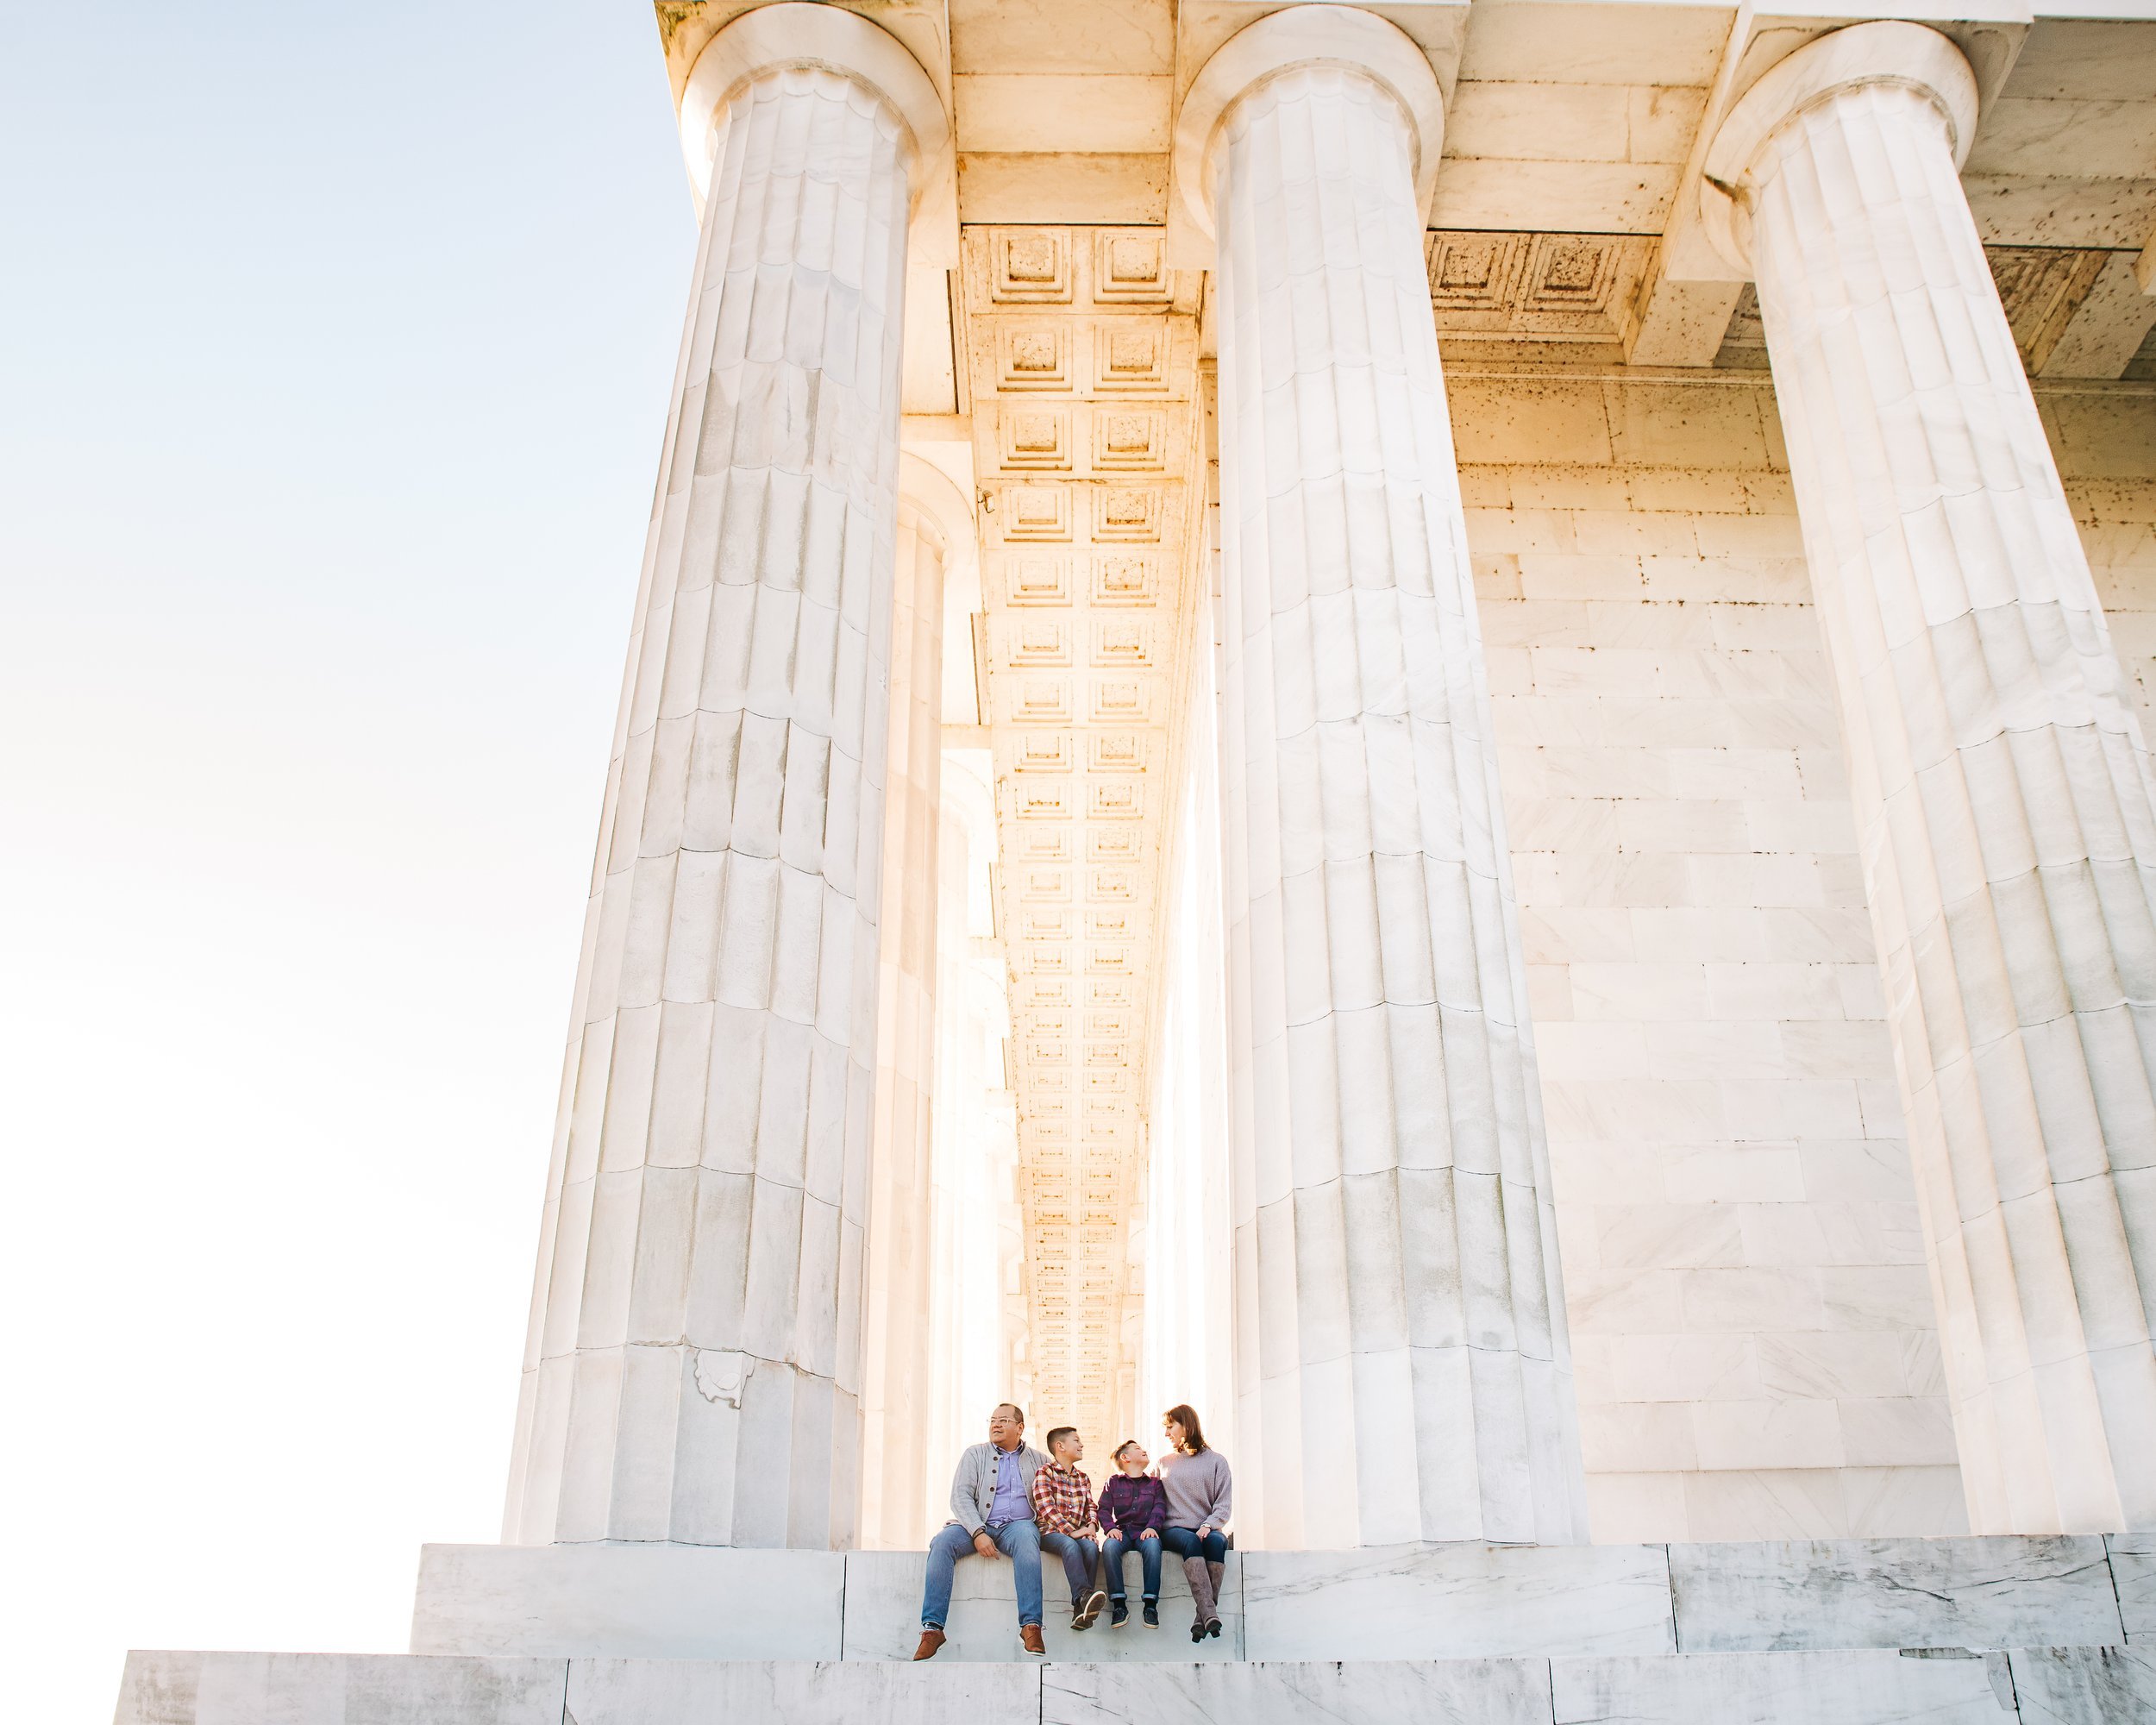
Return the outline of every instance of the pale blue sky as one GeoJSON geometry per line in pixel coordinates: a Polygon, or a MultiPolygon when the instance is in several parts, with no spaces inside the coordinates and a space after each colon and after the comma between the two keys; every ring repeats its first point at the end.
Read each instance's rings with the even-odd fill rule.
{"type": "Polygon", "coordinates": [[[125,1646],[401,1648],[420,1540],[494,1538],[581,900],[693,235],[655,23],[641,0],[521,4],[47,3],[0,17],[0,1091],[9,1192],[0,1209],[0,1298],[9,1320],[4,1449],[9,1716],[66,1725],[110,1719],[125,1646]]]}

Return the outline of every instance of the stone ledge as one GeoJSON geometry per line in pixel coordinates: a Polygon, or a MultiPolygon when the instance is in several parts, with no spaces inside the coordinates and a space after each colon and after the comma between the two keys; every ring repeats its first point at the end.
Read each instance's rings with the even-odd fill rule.
{"type": "Polygon", "coordinates": [[[115,1725],[684,1725],[714,1719],[737,1725],[937,1725],[1025,1719],[1044,1725],[1152,1725],[1166,1718],[1210,1725],[1300,1725],[1313,1717],[1454,1721],[1485,1725],[1686,1725],[1733,1720],[1812,1725],[2105,1725],[2156,1718],[2156,1657],[2143,1648],[2078,1648],[1769,1653],[1434,1660],[1125,1664],[705,1661],[594,1659],[490,1660],[421,1656],[137,1652],[129,1655],[115,1725]]]}
{"type": "Polygon", "coordinates": [[[1669,1561],[1679,1647],[1687,1652],[1764,1651],[1832,1647],[1969,1647],[2109,1645],[2126,1639],[2104,1540],[2099,1536],[2074,1537],[1967,1537],[1941,1540],[1854,1540],[1670,1546],[1669,1561]]]}
{"type": "Polygon", "coordinates": [[[413,1654],[601,1656],[702,1659],[834,1660],[842,1657],[846,1553],[655,1545],[423,1546],[410,1642],[413,1654]]]}
{"type": "MultiPolygon", "coordinates": [[[[1071,1632],[1060,1565],[1043,1565],[1050,1656],[1064,1660],[1418,1659],[1952,1647],[2111,1646],[2156,1639],[2156,1539],[2090,1537],[1837,1540],[1689,1546],[1513,1546],[1462,1542],[1331,1552],[1232,1553],[1223,1591],[1223,1635],[1194,1650],[1186,1633],[1190,1606],[1178,1564],[1164,1565],[1162,1626],[1071,1632]]],[[[411,1643],[415,1654],[784,1660],[891,1659],[909,1654],[917,1634],[924,1557],[919,1552],[816,1552],[680,1546],[426,1546],[411,1643]]],[[[1001,1660],[1018,1653],[1010,1567],[968,1559],[959,1565],[944,1660],[1001,1660]]]]}
{"type": "Polygon", "coordinates": [[[2106,1536],[2106,1544],[2126,1637],[2130,1641],[2156,1641],[2156,1531],[2106,1536]]]}
{"type": "Polygon", "coordinates": [[[1659,1546],[1514,1546],[1447,1543],[1337,1552],[1252,1552],[1244,1555],[1245,1652],[1253,1659],[1443,1659],[1484,1656],[1664,1653],[1677,1652],[1666,1548],[1659,1546]]]}

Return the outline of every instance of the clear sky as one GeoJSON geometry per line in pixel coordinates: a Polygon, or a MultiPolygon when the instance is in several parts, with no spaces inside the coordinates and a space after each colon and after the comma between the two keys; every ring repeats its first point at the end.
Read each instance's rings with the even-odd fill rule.
{"type": "Polygon", "coordinates": [[[0,1411],[0,1612],[10,1720],[104,1725],[128,1646],[403,1650],[420,1542],[498,1538],[519,1352],[579,921],[694,234],[651,8],[637,0],[336,4],[20,2],[0,10],[0,1299],[8,1339],[0,1411]]]}

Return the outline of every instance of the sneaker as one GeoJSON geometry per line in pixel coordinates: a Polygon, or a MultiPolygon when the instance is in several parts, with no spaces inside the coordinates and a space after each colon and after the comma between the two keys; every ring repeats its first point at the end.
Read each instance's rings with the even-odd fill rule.
{"type": "Polygon", "coordinates": [[[1111,1611],[1111,1627],[1120,1627],[1127,1622],[1129,1615],[1127,1605],[1124,1600],[1118,1599],[1112,1602],[1111,1611]]]}
{"type": "Polygon", "coordinates": [[[1105,1590],[1095,1586],[1074,1612],[1073,1628],[1083,1630],[1090,1626],[1107,1603],[1108,1597],[1105,1590]]]}
{"type": "Polygon", "coordinates": [[[1149,1599],[1143,1602],[1143,1621],[1145,1625],[1150,1627],[1158,1627],[1159,1619],[1156,1602],[1149,1599]]]}

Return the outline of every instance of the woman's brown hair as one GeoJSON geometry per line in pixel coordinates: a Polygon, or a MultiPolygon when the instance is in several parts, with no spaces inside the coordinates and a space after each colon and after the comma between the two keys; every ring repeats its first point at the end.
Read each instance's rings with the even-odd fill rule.
{"type": "Polygon", "coordinates": [[[1183,1447],[1190,1455],[1203,1452],[1207,1447],[1196,1411],[1187,1404],[1178,1404],[1166,1412],[1163,1420],[1179,1424],[1184,1432],[1183,1447]]]}

